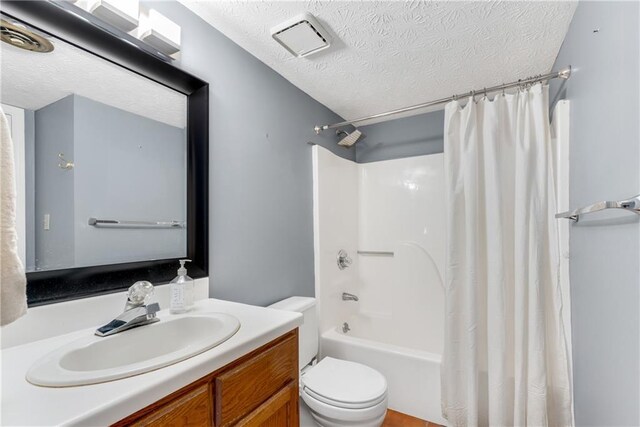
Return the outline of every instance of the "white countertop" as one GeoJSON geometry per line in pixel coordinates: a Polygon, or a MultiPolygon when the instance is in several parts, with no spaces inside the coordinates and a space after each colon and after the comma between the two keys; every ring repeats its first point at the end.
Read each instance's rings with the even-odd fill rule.
{"type": "MultiPolygon", "coordinates": [[[[212,299],[196,302],[193,313],[213,311],[230,314],[238,318],[241,323],[239,331],[232,337],[218,346],[184,361],[147,373],[119,380],[99,384],[61,388],[52,388],[35,386],[26,381],[25,376],[32,364],[46,354],[69,342],[87,335],[93,335],[95,328],[87,329],[7,349],[0,352],[2,363],[2,389],[0,422],[4,426],[17,426],[28,425],[39,426],[62,425],[100,426],[114,423],[254,350],[302,324],[302,314],[212,299]]],[[[164,310],[158,313],[161,318],[170,315],[164,310]]]]}

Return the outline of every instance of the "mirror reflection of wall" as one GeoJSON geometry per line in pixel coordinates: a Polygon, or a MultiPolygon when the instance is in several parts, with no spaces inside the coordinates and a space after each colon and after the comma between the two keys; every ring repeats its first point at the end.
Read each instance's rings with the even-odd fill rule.
{"type": "Polygon", "coordinates": [[[9,120],[15,149],[18,198],[18,226],[20,254],[27,272],[180,257],[186,256],[186,96],[56,39],[48,38],[55,48],[52,52],[42,53],[25,50],[4,43],[0,44],[2,78],[0,96],[3,111],[9,120]],[[89,225],[89,218],[125,221],[133,221],[134,225],[89,225]],[[179,226],[164,226],[174,220],[179,226]]]}

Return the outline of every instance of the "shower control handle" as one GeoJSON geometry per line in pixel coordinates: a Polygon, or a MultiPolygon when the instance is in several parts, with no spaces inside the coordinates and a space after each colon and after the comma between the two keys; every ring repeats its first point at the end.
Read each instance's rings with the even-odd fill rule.
{"type": "Polygon", "coordinates": [[[341,249],[338,253],[337,258],[337,264],[339,269],[342,270],[346,269],[348,267],[352,264],[352,259],[351,259],[346,251],[341,249]]]}

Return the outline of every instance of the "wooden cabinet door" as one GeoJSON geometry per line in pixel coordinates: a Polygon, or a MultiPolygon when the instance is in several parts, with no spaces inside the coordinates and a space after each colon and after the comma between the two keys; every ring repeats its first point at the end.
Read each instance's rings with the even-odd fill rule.
{"type": "Polygon", "coordinates": [[[216,427],[231,427],[271,399],[281,390],[292,382],[296,384],[299,375],[298,358],[298,340],[297,333],[284,335],[286,338],[264,350],[260,350],[260,353],[225,371],[215,378],[215,395],[216,405],[215,423],[216,427]]]}
{"type": "Polygon", "coordinates": [[[299,427],[298,400],[298,390],[297,383],[292,382],[282,389],[244,418],[238,422],[237,427],[299,427]]]}
{"type": "Polygon", "coordinates": [[[125,422],[124,425],[139,427],[145,426],[154,427],[213,427],[213,398],[209,384],[203,384],[168,402],[151,408],[151,412],[139,419],[130,423],[125,422]]]}

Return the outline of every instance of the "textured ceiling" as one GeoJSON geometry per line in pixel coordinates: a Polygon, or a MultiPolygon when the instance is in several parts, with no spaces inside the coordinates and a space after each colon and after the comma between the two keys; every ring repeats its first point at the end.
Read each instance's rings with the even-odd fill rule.
{"type": "Polygon", "coordinates": [[[52,53],[36,53],[20,49],[4,43],[0,43],[1,72],[0,77],[0,100],[4,103],[26,109],[36,110],[71,94],[77,94],[108,105],[181,128],[185,128],[186,116],[186,97],[179,93],[56,39],[52,39],[55,49],[52,53]]]}
{"type": "Polygon", "coordinates": [[[577,5],[576,1],[526,2],[498,1],[458,2],[452,1],[213,1],[179,0],[220,31],[315,99],[345,118],[353,118],[411,105],[550,71],[577,5]],[[304,11],[314,14],[334,39],[329,49],[305,58],[295,58],[270,37],[270,28],[304,11]]]}

